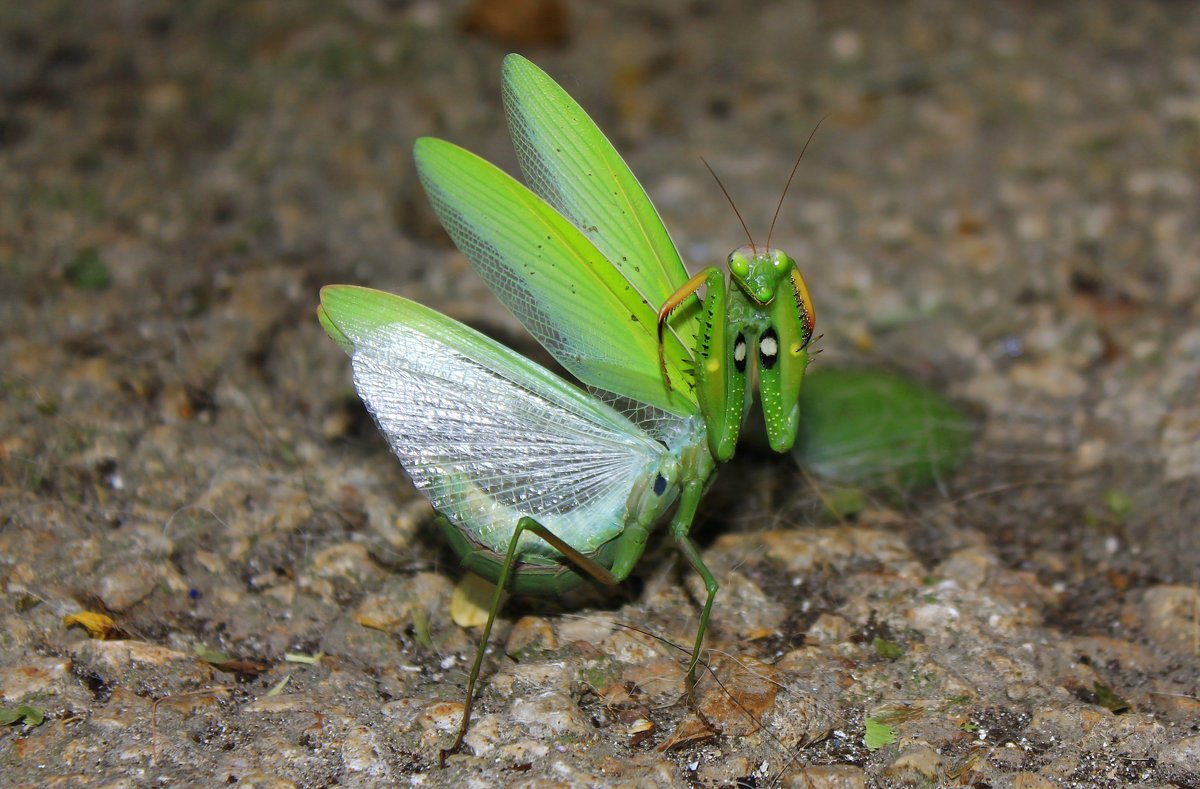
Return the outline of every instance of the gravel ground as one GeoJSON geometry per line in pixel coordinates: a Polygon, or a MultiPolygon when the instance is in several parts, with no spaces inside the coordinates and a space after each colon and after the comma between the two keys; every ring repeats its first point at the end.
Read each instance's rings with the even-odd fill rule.
{"type": "Polygon", "coordinates": [[[0,592],[0,708],[43,712],[0,728],[0,784],[29,786],[646,785],[1083,787],[1200,786],[1200,211],[1200,7],[1182,3],[956,3],[580,2],[507,26],[529,3],[506,0],[499,22],[450,2],[68,2],[47,0],[0,10],[0,316],[0,592]],[[965,469],[930,492],[876,495],[847,523],[822,508],[830,489],[749,441],[709,493],[695,531],[721,583],[697,702],[703,718],[681,701],[681,649],[694,632],[699,584],[665,540],[655,544],[618,597],[510,603],[486,668],[468,750],[437,767],[455,722],[476,635],[449,619],[457,563],[354,397],[346,360],[313,319],[319,285],[347,281],[404,293],[539,354],[448,243],[415,183],[409,145],[421,133],[447,137],[512,168],[499,102],[499,60],[512,49],[540,63],[591,111],[641,176],[692,267],[721,260],[742,234],[698,156],[718,170],[753,230],[765,228],[798,147],[822,115],[829,114],[801,166],[774,238],[800,260],[817,304],[822,366],[867,365],[911,374],[971,409],[981,437],[965,469]],[[63,619],[83,610],[113,618],[102,639],[63,619]]]}

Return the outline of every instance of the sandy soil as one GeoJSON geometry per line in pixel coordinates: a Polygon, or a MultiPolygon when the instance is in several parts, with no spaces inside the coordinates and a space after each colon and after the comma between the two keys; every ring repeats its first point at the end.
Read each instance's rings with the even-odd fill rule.
{"type": "MultiPolygon", "coordinates": [[[[1045,787],[1200,786],[1200,211],[1200,8],[1180,3],[950,4],[706,2],[566,4],[561,30],[552,14],[507,28],[442,2],[11,2],[0,15],[0,582],[0,708],[17,719],[0,730],[0,783],[19,786],[342,785],[910,786],[1045,787]],[[499,101],[499,62],[512,49],[528,54],[577,97],[625,152],[693,268],[720,261],[742,233],[698,156],[716,167],[752,228],[765,228],[798,147],[825,113],[774,234],[801,262],[818,308],[822,365],[899,370],[944,392],[972,413],[981,437],[964,470],[928,492],[869,493],[865,508],[840,521],[821,504],[833,489],[749,441],[711,491],[694,530],[720,583],[696,713],[681,701],[681,649],[694,634],[701,585],[664,539],[655,543],[620,596],[509,604],[487,664],[468,747],[441,770],[436,761],[460,713],[465,672],[477,635],[449,618],[457,564],[354,396],[346,360],[313,319],[318,287],[346,281],[404,293],[545,359],[447,241],[415,182],[409,148],[420,134],[443,136],[513,168],[499,101]],[[81,611],[111,617],[102,639],[63,619],[81,611]]],[[[524,2],[497,2],[510,22],[524,2]]]]}

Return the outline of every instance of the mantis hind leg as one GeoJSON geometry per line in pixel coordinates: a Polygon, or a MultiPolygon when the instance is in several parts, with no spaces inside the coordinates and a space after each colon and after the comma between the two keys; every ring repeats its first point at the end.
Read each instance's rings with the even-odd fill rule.
{"type": "Polygon", "coordinates": [[[687,698],[690,705],[694,705],[694,690],[696,682],[696,671],[712,607],[719,585],[712,573],[704,563],[699,550],[688,535],[701,497],[704,491],[704,481],[711,472],[711,460],[707,460],[709,467],[706,473],[691,480],[682,490],[679,506],[671,525],[672,534],[681,552],[695,571],[700,575],[705,584],[706,600],[700,616],[692,652],[688,665],[686,682],[687,698]]]}
{"type": "Polygon", "coordinates": [[[699,620],[694,644],[687,670],[687,687],[689,698],[693,695],[695,683],[696,670],[711,610],[719,585],[712,573],[703,562],[699,552],[691,538],[685,535],[677,535],[676,539],[681,551],[704,582],[707,595],[699,620]]]}
{"type": "Polygon", "coordinates": [[[614,585],[619,582],[612,572],[593,561],[550,531],[534,519],[526,516],[518,521],[507,549],[501,571],[497,579],[486,622],[482,631],[473,664],[469,673],[462,718],[455,740],[449,748],[441,751],[439,755],[439,764],[444,767],[447,756],[456,752],[461,748],[469,725],[476,685],[494,622],[502,602],[504,593],[517,561],[520,538],[526,530],[536,535],[565,555],[575,567],[606,585],[614,585]]]}

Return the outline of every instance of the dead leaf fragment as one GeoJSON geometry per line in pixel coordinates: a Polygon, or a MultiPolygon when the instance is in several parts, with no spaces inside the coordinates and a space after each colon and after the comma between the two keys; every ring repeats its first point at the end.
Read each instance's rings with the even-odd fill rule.
{"type": "Polygon", "coordinates": [[[473,573],[467,573],[457,583],[452,594],[450,604],[450,615],[453,622],[462,628],[481,627],[486,623],[495,587],[491,582],[473,573]]]}
{"type": "Polygon", "coordinates": [[[463,28],[468,32],[482,34],[512,45],[527,46],[541,44],[562,45],[567,39],[569,23],[566,7],[562,0],[476,0],[467,11],[463,19],[463,28]]]}
{"type": "Polygon", "coordinates": [[[713,668],[720,682],[706,682],[701,688],[697,702],[699,710],[706,720],[722,734],[728,736],[746,736],[762,728],[761,718],[773,705],[780,688],[775,667],[750,657],[727,657],[714,664],[713,668]]]}
{"type": "Polygon", "coordinates": [[[706,740],[716,735],[715,731],[705,723],[693,712],[688,715],[676,728],[672,735],[657,748],[659,752],[665,752],[688,744],[706,740]]]}
{"type": "Polygon", "coordinates": [[[64,616],[63,625],[68,628],[77,625],[84,627],[91,638],[102,640],[115,636],[117,628],[113,618],[101,613],[89,611],[82,611],[64,616]]]}

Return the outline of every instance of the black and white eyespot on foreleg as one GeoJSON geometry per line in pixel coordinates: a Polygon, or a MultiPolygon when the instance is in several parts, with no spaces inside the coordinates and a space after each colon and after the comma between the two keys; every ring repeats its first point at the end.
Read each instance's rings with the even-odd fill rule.
{"type": "Polygon", "coordinates": [[[739,332],[735,339],[733,351],[733,359],[735,370],[739,373],[744,373],[746,369],[747,355],[747,345],[745,337],[743,333],[739,332]]]}
{"type": "Polygon", "coordinates": [[[777,334],[773,328],[769,327],[759,336],[759,349],[760,363],[763,369],[772,369],[777,361],[779,353],[779,342],[777,334]]]}

